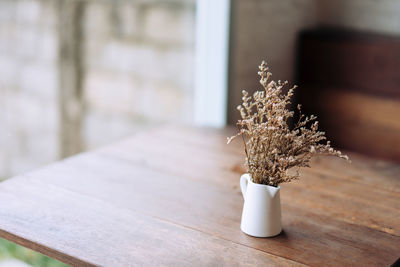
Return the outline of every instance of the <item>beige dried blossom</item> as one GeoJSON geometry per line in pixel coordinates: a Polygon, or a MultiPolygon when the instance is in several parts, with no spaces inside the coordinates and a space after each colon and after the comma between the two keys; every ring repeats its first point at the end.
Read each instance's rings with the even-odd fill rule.
{"type": "Polygon", "coordinates": [[[270,80],[272,75],[268,70],[267,64],[263,61],[259,67],[260,82],[265,90],[256,92],[250,97],[247,91],[243,91],[242,104],[237,107],[240,113],[242,118],[237,124],[239,131],[237,135],[228,138],[228,145],[235,137],[242,136],[245,147],[246,158],[245,163],[247,170],[250,174],[254,183],[277,186],[281,183],[290,181],[299,177],[299,169],[302,167],[310,167],[310,161],[312,157],[318,154],[334,155],[349,161],[348,157],[339,151],[332,148],[328,140],[325,145],[320,142],[326,140],[325,133],[318,130],[318,122],[315,115],[305,117],[301,112],[301,105],[297,106],[299,114],[299,120],[290,128],[288,120],[294,117],[294,111],[290,111],[288,107],[291,103],[291,99],[294,93],[295,86],[289,90],[287,94],[282,94],[282,90],[288,81],[283,82],[270,80]],[[295,167],[295,173],[289,174],[288,170],[295,167]]]}

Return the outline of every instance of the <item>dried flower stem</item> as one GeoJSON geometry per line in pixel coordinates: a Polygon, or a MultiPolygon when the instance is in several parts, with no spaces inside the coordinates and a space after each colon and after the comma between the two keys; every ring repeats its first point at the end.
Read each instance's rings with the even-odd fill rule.
{"type": "Polygon", "coordinates": [[[242,119],[237,122],[238,131],[237,135],[228,138],[228,144],[235,138],[241,135],[244,143],[246,156],[245,165],[252,178],[255,183],[277,186],[281,183],[290,181],[299,177],[299,169],[302,167],[310,167],[310,159],[317,154],[333,155],[350,161],[348,157],[339,151],[332,148],[328,140],[325,145],[319,142],[326,140],[325,133],[318,130],[318,122],[315,115],[304,117],[301,111],[301,105],[297,106],[299,114],[299,119],[292,129],[289,128],[288,120],[294,116],[294,112],[287,109],[290,104],[296,86],[290,89],[286,95],[282,93],[282,88],[288,83],[279,81],[270,81],[272,74],[270,73],[266,63],[263,60],[259,68],[260,83],[265,90],[255,92],[253,96],[249,96],[248,92],[243,90],[242,104],[237,107],[241,115],[242,119]],[[292,168],[296,168],[296,173],[290,175],[287,171],[292,168]]]}

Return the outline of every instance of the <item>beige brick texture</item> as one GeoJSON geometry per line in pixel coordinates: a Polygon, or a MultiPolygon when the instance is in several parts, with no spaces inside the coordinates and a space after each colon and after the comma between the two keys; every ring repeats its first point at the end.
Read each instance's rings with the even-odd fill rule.
{"type": "MultiPolygon", "coordinates": [[[[83,78],[81,84],[73,85],[82,99],[83,108],[79,108],[82,124],[79,129],[69,129],[73,131],[81,131],[79,143],[83,144],[82,149],[92,148],[133,133],[141,129],[169,121],[190,123],[193,110],[192,104],[193,86],[195,0],[125,0],[118,1],[96,0],[87,1],[81,0],[84,4],[84,12],[81,23],[82,35],[81,40],[76,40],[82,48],[79,59],[83,78]]],[[[60,139],[63,122],[61,114],[60,101],[66,101],[60,91],[60,28],[60,0],[0,0],[0,179],[20,173],[60,158],[62,154],[62,146],[70,145],[60,139]]]]}

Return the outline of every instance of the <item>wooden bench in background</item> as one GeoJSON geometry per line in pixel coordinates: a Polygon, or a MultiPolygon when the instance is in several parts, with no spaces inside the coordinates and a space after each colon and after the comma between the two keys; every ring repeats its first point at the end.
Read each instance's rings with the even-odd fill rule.
{"type": "Polygon", "coordinates": [[[134,265],[205,266],[269,266],[273,265],[288,266],[390,266],[400,255],[400,165],[370,159],[350,152],[353,163],[349,164],[339,159],[321,156],[313,161],[312,168],[303,170],[300,181],[281,185],[283,231],[279,236],[272,238],[256,238],[248,236],[239,230],[243,200],[239,187],[239,178],[242,173],[243,151],[239,142],[226,146],[226,136],[232,134],[231,130],[220,130],[165,127],[138,134],[127,139],[94,151],[77,155],[32,172],[8,180],[0,184],[0,237],[4,238],[75,266],[130,266],[134,265]]]}

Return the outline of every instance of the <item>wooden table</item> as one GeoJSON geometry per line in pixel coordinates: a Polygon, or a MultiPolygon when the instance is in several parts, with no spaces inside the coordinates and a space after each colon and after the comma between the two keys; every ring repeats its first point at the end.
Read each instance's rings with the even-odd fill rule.
{"type": "Polygon", "coordinates": [[[370,159],[350,153],[353,163],[348,165],[344,160],[328,157],[320,157],[313,161],[313,168],[304,170],[300,180],[281,186],[283,232],[275,238],[254,238],[242,233],[239,228],[243,201],[238,184],[242,171],[243,153],[240,141],[226,146],[226,138],[231,132],[227,130],[198,129],[165,127],[140,134],[106,147],[66,159],[43,168],[8,180],[0,184],[0,236],[74,266],[129,266],[136,265],[157,266],[161,265],[174,266],[264,266],[268,265],[289,266],[390,266],[400,255],[400,165],[370,159]]]}

